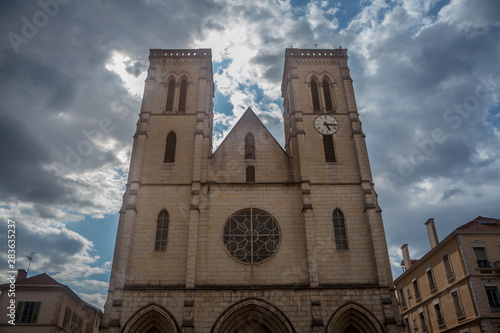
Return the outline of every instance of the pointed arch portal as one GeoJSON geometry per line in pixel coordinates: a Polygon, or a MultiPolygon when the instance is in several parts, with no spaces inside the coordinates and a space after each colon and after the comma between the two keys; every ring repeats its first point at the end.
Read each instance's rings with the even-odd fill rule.
{"type": "Polygon", "coordinates": [[[175,321],[168,311],[156,304],[152,304],[136,312],[129,320],[126,324],[122,332],[125,333],[155,333],[159,332],[164,333],[179,333],[180,331],[175,321]]]}
{"type": "Polygon", "coordinates": [[[290,322],[281,311],[268,302],[254,298],[244,300],[235,304],[226,310],[218,319],[212,328],[211,333],[293,333],[295,332],[290,322]]]}
{"type": "Polygon", "coordinates": [[[350,303],[345,305],[336,311],[329,320],[325,333],[385,333],[377,319],[367,310],[361,306],[354,303],[350,303]]]}

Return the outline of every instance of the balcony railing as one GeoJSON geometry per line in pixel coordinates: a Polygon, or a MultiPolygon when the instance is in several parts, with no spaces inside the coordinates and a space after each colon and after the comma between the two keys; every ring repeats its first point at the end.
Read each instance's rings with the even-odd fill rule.
{"type": "Polygon", "coordinates": [[[450,273],[446,274],[447,280],[448,281],[452,280],[455,276],[454,273],[455,272],[448,272],[450,273]]]}
{"type": "Polygon", "coordinates": [[[432,292],[433,291],[436,289],[436,283],[434,282],[430,283],[429,284],[429,288],[432,292]]]}
{"type": "Polygon", "coordinates": [[[442,316],[438,316],[437,319],[438,326],[443,326],[444,324],[444,318],[442,316]]]}
{"type": "Polygon", "coordinates": [[[491,263],[487,260],[477,260],[476,263],[477,263],[477,267],[480,268],[491,268],[491,263]]]}
{"type": "Polygon", "coordinates": [[[419,291],[415,291],[415,299],[417,299],[417,300],[421,298],[421,293],[419,291]]]}

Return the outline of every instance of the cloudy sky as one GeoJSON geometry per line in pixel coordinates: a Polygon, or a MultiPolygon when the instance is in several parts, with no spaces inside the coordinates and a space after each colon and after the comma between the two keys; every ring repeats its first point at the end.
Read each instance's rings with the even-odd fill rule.
{"type": "Polygon", "coordinates": [[[440,239],[476,216],[500,217],[500,2],[496,0],[373,0],[342,1],[298,0],[167,0],[53,0],[27,1],[3,0],[0,5],[0,153],[3,158],[0,163],[0,252],[6,266],[7,219],[17,221],[17,268],[28,268],[27,255],[36,251],[29,276],[45,272],[71,287],[86,300],[100,306],[104,305],[112,258],[119,210],[127,176],[132,140],[151,48],[212,48],[216,89],[214,139],[218,144],[247,107],[251,107],[283,145],[281,86],[285,47],[304,48],[347,48],[358,106],[367,140],[372,169],[383,213],[394,276],[401,272],[399,247],[408,242],[413,258],[421,257],[430,248],[423,222],[434,217],[440,239]]]}

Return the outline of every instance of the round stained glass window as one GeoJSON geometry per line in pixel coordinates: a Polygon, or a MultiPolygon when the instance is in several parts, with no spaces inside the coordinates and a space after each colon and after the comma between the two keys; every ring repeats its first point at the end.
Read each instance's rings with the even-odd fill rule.
{"type": "Polygon", "coordinates": [[[257,263],[265,261],[269,259],[275,254],[278,249],[280,241],[280,232],[278,224],[275,218],[268,213],[258,209],[245,209],[234,214],[227,220],[223,233],[223,242],[229,254],[237,260],[244,263],[257,263]]]}

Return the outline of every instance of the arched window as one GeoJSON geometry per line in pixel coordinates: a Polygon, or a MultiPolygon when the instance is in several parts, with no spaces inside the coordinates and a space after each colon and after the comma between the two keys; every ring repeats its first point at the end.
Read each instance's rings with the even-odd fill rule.
{"type": "Polygon", "coordinates": [[[184,112],[186,108],[187,89],[187,80],[185,79],[183,79],[180,85],[180,89],[179,102],[178,111],[180,111],[184,112]]]}
{"type": "Polygon", "coordinates": [[[171,79],[170,79],[167,85],[167,95],[166,106],[165,110],[167,111],[171,111],[173,110],[173,106],[175,87],[175,82],[173,78],[171,79]]]}
{"type": "Polygon", "coordinates": [[[323,87],[325,102],[326,111],[333,111],[332,97],[331,95],[330,86],[329,82],[325,79],[323,81],[323,87]]]}
{"type": "Polygon", "coordinates": [[[255,159],[255,141],[254,137],[252,133],[248,133],[245,138],[245,159],[255,159]]]}
{"type": "Polygon", "coordinates": [[[314,80],[312,80],[310,85],[311,87],[311,91],[313,106],[313,111],[320,111],[319,95],[318,90],[318,85],[316,81],[314,80]]]}
{"type": "Polygon", "coordinates": [[[341,250],[347,250],[348,248],[346,233],[345,225],[345,221],[343,213],[338,209],[335,209],[333,213],[333,221],[335,241],[336,245],[336,249],[341,250]]]}
{"type": "Polygon", "coordinates": [[[325,157],[325,161],[328,162],[336,162],[335,152],[334,148],[334,144],[332,135],[323,135],[323,141],[325,157]]]}
{"type": "Polygon", "coordinates": [[[166,250],[168,234],[169,220],[169,215],[167,211],[166,210],[162,210],[158,216],[157,221],[157,227],[155,245],[155,251],[164,251],[166,250]]]}
{"type": "Polygon", "coordinates": [[[170,162],[174,162],[175,160],[176,140],[176,136],[175,132],[171,131],[168,135],[166,141],[164,160],[165,163],[170,162]]]}
{"type": "Polygon", "coordinates": [[[252,166],[247,166],[246,169],[246,182],[255,182],[255,168],[252,166]]]}

